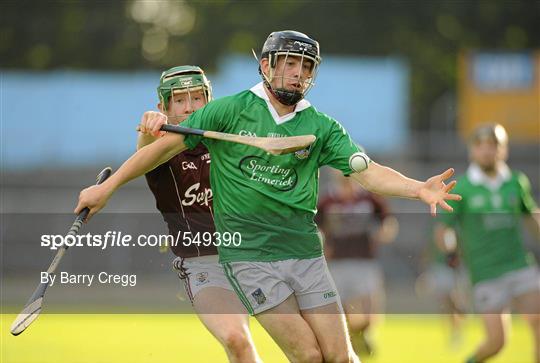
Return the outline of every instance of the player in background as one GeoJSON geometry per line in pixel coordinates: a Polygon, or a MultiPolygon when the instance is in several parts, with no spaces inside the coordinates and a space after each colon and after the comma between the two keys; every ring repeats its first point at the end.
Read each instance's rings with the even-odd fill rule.
{"type": "MultiPolygon", "coordinates": [[[[168,134],[134,154],[104,184],[82,190],[75,213],[89,206],[89,218],[103,207],[118,187],[156,167],[187,148],[194,149],[202,140],[212,155],[211,185],[214,192],[214,211],[216,231],[222,233],[241,233],[241,243],[228,247],[220,245],[218,249],[220,260],[237,294],[250,313],[255,316],[292,362],[358,362],[349,340],[345,320],[335,286],[328,271],[314,217],[316,211],[319,168],[328,165],[355,179],[368,190],[383,194],[420,200],[429,205],[433,215],[438,206],[452,210],[445,200],[460,200],[459,195],[449,194],[456,182],[444,183],[454,172],[450,169],[423,182],[408,178],[392,169],[369,161],[338,122],[315,109],[304,97],[313,84],[320,61],[319,43],[304,34],[294,31],[280,31],[270,34],[263,46],[259,68],[263,81],[250,89],[212,102],[194,113],[185,121],[184,126],[199,129],[268,137],[315,135],[317,139],[310,147],[292,154],[272,156],[259,149],[241,144],[205,139],[197,135],[168,134]]],[[[160,128],[154,128],[146,131],[156,135],[160,128]]],[[[157,120],[165,117],[155,114],[157,120]]]]}
{"type": "MultiPolygon", "coordinates": [[[[436,300],[440,311],[448,322],[449,330],[449,342],[451,348],[456,348],[462,343],[462,327],[467,309],[468,295],[469,287],[467,280],[466,272],[461,261],[458,251],[453,251],[449,253],[445,253],[438,247],[436,242],[432,239],[423,252],[421,264],[423,271],[416,280],[415,289],[419,297],[423,298],[427,296],[436,300]]],[[[432,230],[430,235],[433,235],[432,230]]]]}
{"type": "MultiPolygon", "coordinates": [[[[261,362],[255,349],[249,330],[249,316],[230,285],[221,266],[218,262],[217,249],[214,243],[195,243],[186,245],[180,236],[178,243],[170,245],[172,252],[178,257],[172,262],[184,284],[185,290],[200,320],[224,347],[230,362],[246,363],[261,362]]],[[[212,192],[209,179],[210,169],[210,154],[206,147],[201,144],[194,149],[181,152],[145,175],[148,184],[156,200],[156,206],[167,224],[170,235],[176,240],[179,234],[189,233],[189,238],[194,238],[198,235],[205,242],[213,237],[215,230],[212,212],[212,192]]],[[[166,116],[169,124],[177,124],[184,121],[191,113],[207,104],[212,98],[212,88],[202,69],[195,66],[178,66],[167,70],[162,73],[157,91],[159,99],[158,110],[166,116]]],[[[151,117],[152,111],[144,114],[139,125],[140,131],[137,142],[137,150],[156,141],[162,134],[155,136],[146,133],[146,129],[152,129],[155,125],[151,117]]]]}
{"type": "Polygon", "coordinates": [[[505,343],[508,325],[508,313],[512,303],[517,313],[523,314],[528,321],[532,331],[535,350],[535,362],[540,363],[540,275],[537,265],[525,249],[520,229],[522,219],[531,231],[536,240],[540,240],[540,214],[532,195],[529,181],[523,173],[511,170],[506,163],[508,152],[508,136],[502,125],[486,125],[475,130],[469,144],[469,152],[471,163],[465,175],[461,176],[455,191],[463,196],[462,203],[451,203],[454,208],[454,214],[446,214],[441,217],[442,224],[437,227],[435,233],[439,245],[447,251],[455,248],[457,240],[465,263],[469,271],[472,285],[475,310],[481,314],[485,329],[485,339],[467,362],[472,363],[483,362],[495,355],[502,349],[505,343]]]}
{"type": "Polygon", "coordinates": [[[388,203],[380,196],[366,191],[350,178],[341,176],[339,172],[332,170],[331,177],[331,187],[328,193],[320,199],[316,220],[324,237],[325,255],[329,261],[329,270],[336,284],[346,315],[353,348],[357,354],[373,354],[373,347],[368,334],[378,314],[382,314],[384,307],[384,278],[382,268],[377,259],[378,245],[392,242],[398,233],[399,225],[396,218],[390,214],[388,203]]]}

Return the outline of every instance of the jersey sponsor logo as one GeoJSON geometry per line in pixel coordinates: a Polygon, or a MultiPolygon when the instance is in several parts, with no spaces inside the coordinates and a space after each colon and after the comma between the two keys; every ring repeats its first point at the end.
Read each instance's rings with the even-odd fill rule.
{"type": "Polygon", "coordinates": [[[266,301],[266,297],[264,293],[262,292],[261,288],[259,288],[256,290],[251,294],[259,306],[265,303],[266,301]]]}
{"type": "Polygon", "coordinates": [[[272,164],[267,160],[261,157],[255,156],[249,156],[241,159],[239,166],[243,174],[250,180],[268,185],[280,191],[287,191],[292,189],[296,186],[298,177],[296,170],[292,168],[283,167],[279,165],[272,164]]]}
{"type": "Polygon", "coordinates": [[[197,170],[197,169],[196,165],[192,162],[183,161],[182,164],[182,170],[187,170],[189,169],[193,170],[197,170]]]}
{"type": "Polygon", "coordinates": [[[201,205],[205,206],[209,206],[209,204],[212,200],[213,196],[212,189],[210,188],[204,188],[204,190],[199,191],[200,183],[195,183],[186,190],[184,195],[185,199],[182,200],[182,206],[191,206],[196,202],[201,205]]]}
{"type": "Polygon", "coordinates": [[[244,130],[240,130],[239,135],[242,136],[257,137],[256,133],[250,131],[244,130]]]}
{"type": "Polygon", "coordinates": [[[202,162],[203,161],[207,160],[208,162],[210,159],[210,153],[205,153],[207,154],[203,154],[201,157],[202,162]]]}

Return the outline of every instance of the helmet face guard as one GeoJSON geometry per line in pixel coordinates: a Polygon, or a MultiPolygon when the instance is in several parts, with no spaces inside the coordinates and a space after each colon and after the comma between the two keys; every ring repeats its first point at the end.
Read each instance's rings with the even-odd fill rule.
{"type": "MultiPolygon", "coordinates": [[[[187,93],[188,97],[188,101],[191,105],[192,94],[193,92],[202,91],[205,98],[205,104],[212,100],[212,89],[209,81],[201,68],[194,66],[181,66],[179,67],[175,67],[163,72],[160,78],[160,83],[157,89],[158,96],[164,110],[168,110],[171,97],[175,94],[187,93]]],[[[175,117],[182,117],[186,115],[172,116],[175,117]]]]}
{"type": "Polygon", "coordinates": [[[273,95],[277,98],[280,103],[289,106],[297,104],[307,93],[313,86],[321,59],[319,55],[319,47],[318,42],[301,33],[293,31],[282,31],[270,34],[263,47],[261,57],[268,59],[270,67],[268,75],[260,71],[266,86],[273,95]],[[286,77],[285,74],[285,67],[289,57],[295,57],[298,61],[301,75],[303,72],[305,62],[310,62],[310,74],[307,79],[286,77]],[[285,83],[289,80],[299,84],[299,88],[291,90],[286,88],[285,83]],[[279,57],[283,57],[283,67],[280,71],[277,68],[279,57]],[[271,85],[275,79],[282,79],[277,84],[271,85]]]}

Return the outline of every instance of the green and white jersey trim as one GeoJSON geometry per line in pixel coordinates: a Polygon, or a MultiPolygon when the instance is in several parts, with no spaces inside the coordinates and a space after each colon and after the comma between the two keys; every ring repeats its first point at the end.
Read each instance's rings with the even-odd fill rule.
{"type": "Polygon", "coordinates": [[[472,185],[483,185],[492,191],[498,190],[501,186],[501,185],[510,180],[512,175],[510,169],[505,162],[498,166],[497,174],[494,178],[489,176],[483,172],[481,168],[477,164],[473,163],[469,167],[467,171],[467,176],[470,181],[472,185]]]}
{"type": "Polygon", "coordinates": [[[307,148],[290,154],[274,156],[248,145],[204,139],[198,135],[186,135],[184,142],[191,149],[202,141],[207,146],[212,156],[211,182],[214,193],[214,213],[216,229],[219,233],[241,234],[241,242],[236,246],[219,246],[220,262],[253,261],[277,261],[295,258],[299,259],[314,258],[322,255],[322,245],[313,219],[316,211],[318,189],[319,167],[328,165],[349,176],[353,171],[349,163],[351,155],[361,151],[340,124],[334,119],[318,111],[306,101],[298,104],[293,113],[281,119],[276,116],[261,83],[252,89],[227,97],[215,100],[193,113],[183,124],[187,127],[244,135],[264,137],[283,137],[313,134],[317,140],[307,148]]]}
{"type": "Polygon", "coordinates": [[[295,117],[297,113],[311,107],[311,103],[303,98],[296,106],[294,111],[288,114],[283,116],[279,116],[273,105],[272,105],[268,96],[265,91],[263,82],[261,82],[256,85],[249,90],[259,97],[265,100],[268,107],[269,111],[273,118],[275,122],[279,125],[291,120],[295,117]]]}

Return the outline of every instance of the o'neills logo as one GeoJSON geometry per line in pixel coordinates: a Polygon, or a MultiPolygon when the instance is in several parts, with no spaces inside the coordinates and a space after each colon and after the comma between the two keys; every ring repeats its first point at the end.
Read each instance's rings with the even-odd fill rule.
{"type": "Polygon", "coordinates": [[[261,157],[255,156],[249,156],[244,158],[240,161],[239,166],[244,175],[250,179],[250,180],[266,184],[280,191],[287,191],[293,189],[297,183],[297,174],[295,169],[287,168],[276,164],[272,164],[267,160],[261,157]]]}

